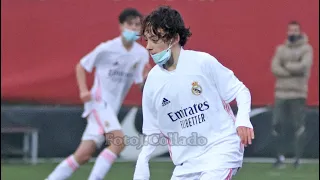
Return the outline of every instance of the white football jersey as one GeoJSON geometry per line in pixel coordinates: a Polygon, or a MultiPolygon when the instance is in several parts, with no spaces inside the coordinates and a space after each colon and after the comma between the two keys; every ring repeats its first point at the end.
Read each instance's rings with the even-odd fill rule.
{"type": "Polygon", "coordinates": [[[150,71],[144,88],[143,97],[143,133],[148,136],[155,134],[163,134],[168,141],[171,158],[176,167],[174,173],[176,175],[202,171],[218,168],[234,168],[241,167],[242,163],[244,150],[236,131],[236,119],[241,119],[250,122],[249,117],[250,105],[235,118],[231,109],[229,103],[236,98],[238,92],[247,89],[241,81],[240,82],[233,72],[222,65],[212,56],[206,53],[181,49],[177,66],[174,71],[168,71],[158,66],[156,66],[150,71]]]}
{"type": "MultiPolygon", "coordinates": [[[[87,72],[91,72],[95,67],[95,74],[94,83],[92,89],[91,88],[92,97],[97,100],[103,100],[112,107],[116,114],[118,113],[124,99],[132,85],[134,83],[138,84],[143,82],[143,71],[145,66],[149,60],[149,54],[147,50],[142,46],[136,42],[134,42],[133,47],[129,51],[124,48],[122,41],[120,36],[114,39],[100,44],[92,51],[81,59],[80,63],[87,72]]],[[[87,102],[89,103],[85,103],[85,110],[83,117],[87,116],[90,111],[91,106],[92,102],[87,102]]]]}

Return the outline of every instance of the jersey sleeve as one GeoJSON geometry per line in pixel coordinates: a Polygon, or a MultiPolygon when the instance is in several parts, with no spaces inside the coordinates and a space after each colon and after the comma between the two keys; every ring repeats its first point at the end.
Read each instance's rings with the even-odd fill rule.
{"type": "Polygon", "coordinates": [[[142,130],[144,135],[160,134],[160,131],[158,127],[158,123],[156,117],[157,112],[155,111],[153,106],[152,104],[152,100],[149,94],[148,93],[148,84],[146,84],[143,92],[142,103],[143,121],[143,125],[142,130]]]}
{"type": "Polygon", "coordinates": [[[135,77],[135,84],[138,84],[143,83],[144,80],[143,75],[144,70],[146,65],[149,61],[149,55],[148,53],[144,53],[142,59],[139,63],[135,74],[136,74],[135,77]]]}
{"type": "Polygon", "coordinates": [[[148,93],[149,93],[150,86],[149,86],[148,82],[146,82],[145,89],[143,92],[142,106],[143,114],[143,125],[142,129],[143,133],[145,136],[145,142],[139,155],[136,164],[133,180],[149,180],[150,178],[149,161],[153,152],[154,152],[157,146],[157,145],[153,143],[152,144],[153,140],[159,141],[158,140],[153,138],[158,138],[160,134],[160,130],[158,129],[158,125],[156,117],[156,113],[153,106],[152,105],[152,100],[148,93]]]}
{"type": "Polygon", "coordinates": [[[98,64],[99,60],[99,56],[103,50],[104,43],[103,45],[103,43],[99,45],[93,50],[83,57],[80,61],[81,66],[86,70],[86,71],[91,73],[94,67],[98,64]]]}
{"type": "Polygon", "coordinates": [[[153,152],[156,150],[156,146],[153,146],[152,143],[149,143],[152,138],[146,137],[145,138],[145,142],[149,142],[143,144],[147,144],[143,146],[141,151],[138,157],[135,168],[133,180],[149,180],[150,178],[149,161],[153,152]]]}
{"type": "Polygon", "coordinates": [[[205,67],[207,68],[206,71],[209,75],[209,76],[214,82],[222,99],[226,102],[229,103],[235,99],[236,99],[237,103],[238,109],[236,120],[236,127],[241,126],[252,128],[252,124],[251,123],[249,114],[251,110],[251,97],[250,92],[246,86],[236,77],[232,71],[224,66],[216,59],[213,56],[207,63],[205,67]]]}
{"type": "Polygon", "coordinates": [[[234,75],[233,71],[224,66],[215,58],[211,56],[206,62],[204,66],[205,66],[205,70],[213,81],[216,86],[219,93],[222,99],[227,103],[229,103],[235,99],[238,94],[242,89],[246,88],[244,84],[234,75]]]}

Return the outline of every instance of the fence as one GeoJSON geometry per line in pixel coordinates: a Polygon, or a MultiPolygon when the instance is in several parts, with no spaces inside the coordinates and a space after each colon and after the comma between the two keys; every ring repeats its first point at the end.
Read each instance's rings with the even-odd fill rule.
{"type": "MultiPolygon", "coordinates": [[[[6,106],[2,105],[1,110],[1,128],[11,128],[24,127],[37,129],[38,133],[38,152],[37,154],[39,158],[51,158],[64,157],[74,152],[80,142],[81,136],[86,124],[86,120],[81,118],[82,107],[61,107],[57,106],[53,107],[43,106],[6,106]]],[[[255,128],[255,136],[254,144],[246,149],[245,153],[245,157],[256,157],[265,158],[274,157],[274,138],[271,134],[271,126],[272,108],[268,107],[262,107],[260,108],[253,108],[251,115],[251,119],[252,123],[255,128]]],[[[306,129],[308,140],[303,158],[319,158],[319,110],[316,108],[309,108],[307,115],[307,124],[306,129]]],[[[122,107],[118,116],[126,135],[131,137],[141,135],[142,121],[142,111],[140,107],[127,107],[122,107]]],[[[23,140],[24,134],[1,134],[1,150],[7,149],[11,149],[13,153],[14,149],[24,149],[23,140]]],[[[120,157],[123,160],[131,160],[136,159],[141,149],[129,145],[123,152],[120,157]]],[[[166,145],[156,150],[153,156],[158,157],[170,157],[166,145]]],[[[2,154],[2,158],[14,158],[12,157],[22,158],[24,154],[2,154]]],[[[292,156],[292,151],[288,156],[292,156]]]]}

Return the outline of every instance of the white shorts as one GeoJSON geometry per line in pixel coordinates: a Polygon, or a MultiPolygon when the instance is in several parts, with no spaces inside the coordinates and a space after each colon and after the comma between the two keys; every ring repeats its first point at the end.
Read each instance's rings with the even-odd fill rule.
{"type": "Polygon", "coordinates": [[[231,180],[233,175],[234,176],[237,173],[238,169],[239,168],[233,168],[229,169],[217,169],[208,171],[193,173],[176,176],[172,176],[171,179],[172,180],[231,180]]]}
{"type": "MultiPolygon", "coordinates": [[[[121,130],[121,126],[117,117],[117,116],[111,107],[106,104],[107,103],[103,103],[93,102],[90,108],[90,113],[87,113],[87,125],[82,137],[82,141],[87,140],[94,140],[98,148],[104,143],[106,139],[104,134],[115,130],[121,130]]],[[[84,110],[88,112],[88,109],[84,110]]]]}

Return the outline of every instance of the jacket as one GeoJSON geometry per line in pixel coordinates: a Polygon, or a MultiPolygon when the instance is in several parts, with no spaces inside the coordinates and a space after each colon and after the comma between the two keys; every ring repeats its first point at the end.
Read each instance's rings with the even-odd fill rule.
{"type": "Polygon", "coordinates": [[[313,51],[311,46],[308,42],[308,37],[304,34],[300,39],[293,43],[287,40],[284,44],[278,46],[272,60],[272,64],[271,66],[272,72],[276,79],[275,90],[275,97],[284,99],[307,98],[308,88],[308,81],[310,76],[310,72],[313,61],[313,51]]]}

